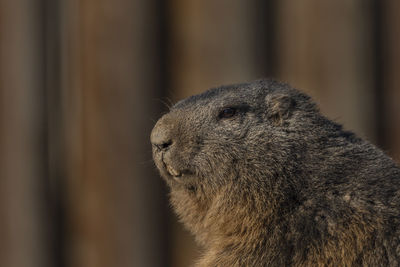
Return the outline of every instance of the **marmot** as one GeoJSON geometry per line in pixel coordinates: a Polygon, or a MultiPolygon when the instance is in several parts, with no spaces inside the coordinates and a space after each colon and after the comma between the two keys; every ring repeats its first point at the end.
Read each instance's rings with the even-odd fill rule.
{"type": "Polygon", "coordinates": [[[215,88],[183,100],[174,105],[156,124],[151,134],[154,162],[170,189],[170,200],[181,221],[194,235],[197,242],[203,246],[204,253],[195,266],[400,266],[400,168],[393,160],[376,147],[323,116],[309,96],[285,84],[271,80],[259,80],[252,82],[215,88]]]}

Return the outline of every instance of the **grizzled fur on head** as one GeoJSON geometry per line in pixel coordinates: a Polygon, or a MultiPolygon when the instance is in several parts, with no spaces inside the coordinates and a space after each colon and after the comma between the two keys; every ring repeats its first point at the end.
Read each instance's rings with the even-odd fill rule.
{"type": "Polygon", "coordinates": [[[154,160],[162,176],[170,187],[171,202],[180,219],[206,250],[197,266],[310,266],[316,265],[339,266],[359,265],[392,266],[400,265],[400,216],[400,171],[394,162],[377,148],[321,115],[316,106],[309,97],[286,84],[268,80],[259,80],[254,82],[220,87],[180,101],[156,123],[151,135],[154,160]]]}

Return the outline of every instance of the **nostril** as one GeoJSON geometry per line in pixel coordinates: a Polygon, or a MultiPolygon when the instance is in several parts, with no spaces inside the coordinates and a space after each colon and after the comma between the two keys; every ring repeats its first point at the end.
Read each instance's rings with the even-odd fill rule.
{"type": "Polygon", "coordinates": [[[172,140],[169,140],[160,144],[153,144],[160,150],[164,150],[168,149],[168,147],[172,144],[172,140]]]}

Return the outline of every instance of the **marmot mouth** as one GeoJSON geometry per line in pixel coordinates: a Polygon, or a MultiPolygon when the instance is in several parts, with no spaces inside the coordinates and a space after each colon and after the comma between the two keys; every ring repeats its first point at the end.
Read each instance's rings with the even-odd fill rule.
{"type": "Polygon", "coordinates": [[[176,180],[180,180],[183,176],[189,176],[193,174],[193,172],[186,168],[182,169],[178,169],[174,168],[171,164],[167,163],[164,158],[164,156],[162,153],[161,158],[161,162],[163,166],[163,168],[166,173],[167,174],[172,177],[176,180]]]}
{"type": "Polygon", "coordinates": [[[176,178],[181,177],[183,175],[182,172],[175,169],[169,165],[164,163],[166,167],[166,169],[169,175],[170,175],[176,178]]]}
{"type": "Polygon", "coordinates": [[[176,180],[180,180],[184,178],[182,177],[187,177],[193,175],[193,171],[192,173],[189,169],[178,170],[172,167],[171,165],[164,163],[164,166],[167,174],[176,180]]]}

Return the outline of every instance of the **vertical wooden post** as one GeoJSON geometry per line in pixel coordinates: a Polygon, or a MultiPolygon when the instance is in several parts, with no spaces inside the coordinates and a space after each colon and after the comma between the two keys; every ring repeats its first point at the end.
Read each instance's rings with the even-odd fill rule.
{"type": "Polygon", "coordinates": [[[45,104],[43,74],[43,58],[41,12],[42,2],[22,0],[9,1],[1,0],[0,7],[0,151],[0,266],[31,267],[49,266],[47,251],[47,230],[44,201],[44,184],[46,180],[46,172],[44,134],[45,129],[44,120],[44,108],[45,104]]]}
{"type": "Polygon", "coordinates": [[[159,109],[160,73],[158,62],[157,11],[153,1],[64,0],[63,5],[63,66],[63,91],[65,123],[67,142],[68,179],[69,232],[69,255],[71,259],[69,266],[80,267],[137,266],[165,266],[166,256],[164,227],[166,223],[164,210],[168,206],[163,197],[162,181],[155,173],[151,158],[150,132],[159,109]]]}
{"type": "Polygon", "coordinates": [[[316,0],[296,1],[284,0],[277,2],[277,14],[278,22],[277,39],[278,75],[280,79],[290,82],[293,86],[307,91],[313,95],[320,104],[322,111],[330,117],[344,124],[347,129],[351,129],[374,140],[374,81],[372,29],[371,21],[372,11],[372,1],[355,0],[322,1],[316,0]]]}

